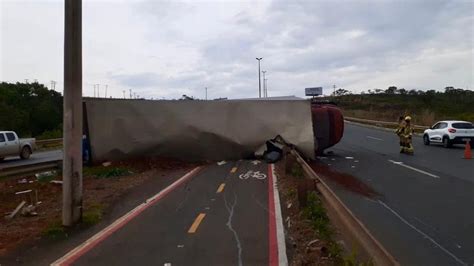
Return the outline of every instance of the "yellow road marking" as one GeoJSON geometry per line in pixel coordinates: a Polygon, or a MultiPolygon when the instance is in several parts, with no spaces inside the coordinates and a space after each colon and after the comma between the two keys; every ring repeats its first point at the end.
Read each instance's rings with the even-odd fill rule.
{"type": "Polygon", "coordinates": [[[220,193],[224,190],[225,184],[226,183],[222,183],[218,188],[218,191],[217,189],[216,193],[220,193]]]}
{"type": "Polygon", "coordinates": [[[235,173],[237,171],[237,167],[233,167],[230,172],[233,173],[235,173]]]}
{"type": "Polygon", "coordinates": [[[198,230],[197,229],[204,218],[206,214],[202,213],[200,213],[196,218],[192,225],[191,226],[188,231],[188,233],[194,233],[198,230]]]}

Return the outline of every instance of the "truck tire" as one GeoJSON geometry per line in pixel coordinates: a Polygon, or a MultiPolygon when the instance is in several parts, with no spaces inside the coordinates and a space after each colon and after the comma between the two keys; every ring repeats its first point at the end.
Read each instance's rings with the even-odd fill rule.
{"type": "Polygon", "coordinates": [[[30,157],[31,153],[32,153],[30,148],[26,146],[22,148],[20,155],[21,159],[28,159],[30,157]]]}

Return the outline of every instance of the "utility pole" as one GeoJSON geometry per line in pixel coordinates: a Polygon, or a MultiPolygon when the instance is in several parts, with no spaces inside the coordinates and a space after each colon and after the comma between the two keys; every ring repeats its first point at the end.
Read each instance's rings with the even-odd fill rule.
{"type": "Polygon", "coordinates": [[[51,89],[55,91],[55,89],[56,81],[52,80],[51,81],[51,89]]]}
{"type": "Polygon", "coordinates": [[[264,58],[258,58],[257,56],[256,60],[258,60],[258,70],[259,86],[259,98],[261,98],[261,82],[260,71],[261,73],[260,66],[260,61],[264,58]]]}
{"type": "Polygon", "coordinates": [[[125,100],[125,90],[123,90],[123,97],[125,100]]]}
{"type": "Polygon", "coordinates": [[[130,99],[132,99],[132,91],[133,90],[129,89],[130,95],[130,99]]]}
{"type": "Polygon", "coordinates": [[[263,97],[265,98],[266,97],[265,94],[265,73],[268,72],[264,70],[262,71],[263,75],[263,97]]]}
{"type": "Polygon", "coordinates": [[[205,87],[205,99],[208,100],[208,89],[209,88],[205,87]]]}
{"type": "Polygon", "coordinates": [[[82,0],[65,0],[64,52],[64,91],[63,104],[64,108],[63,123],[63,141],[64,145],[63,156],[63,180],[62,189],[63,193],[62,222],[64,226],[71,226],[80,221],[82,217],[82,147],[82,137],[83,133],[82,126],[82,32],[82,0]]]}
{"type": "Polygon", "coordinates": [[[106,83],[105,88],[105,98],[107,98],[107,92],[108,86],[106,83]]]}
{"type": "Polygon", "coordinates": [[[100,84],[96,84],[97,86],[97,98],[100,98],[100,84]]]}
{"type": "Polygon", "coordinates": [[[335,90],[336,92],[336,86],[334,83],[333,88],[333,94],[334,98],[336,95],[335,90]]]}
{"type": "Polygon", "coordinates": [[[29,84],[28,83],[28,79],[25,79],[25,83],[29,84]]]}
{"type": "Polygon", "coordinates": [[[94,99],[96,96],[96,84],[93,84],[94,90],[94,99]]]}

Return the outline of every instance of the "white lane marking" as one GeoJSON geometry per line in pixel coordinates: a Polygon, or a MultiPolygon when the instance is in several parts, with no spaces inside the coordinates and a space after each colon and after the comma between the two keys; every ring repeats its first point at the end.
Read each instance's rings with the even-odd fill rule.
{"type": "Polygon", "coordinates": [[[367,138],[377,140],[379,141],[383,141],[383,139],[378,138],[370,136],[367,136],[367,138]]]}
{"type": "Polygon", "coordinates": [[[390,162],[397,165],[407,168],[420,173],[430,176],[434,178],[440,178],[439,176],[435,175],[419,169],[413,167],[405,164],[402,162],[392,161],[394,160],[387,160],[390,162]]]}
{"type": "Polygon", "coordinates": [[[378,201],[378,202],[397,217],[404,223],[427,239],[444,252],[450,256],[455,260],[462,265],[467,265],[467,263],[466,263],[460,259],[455,255],[438,243],[432,238],[428,235],[413,225],[411,224],[406,220],[399,214],[383,202],[379,200],[378,201]]]}
{"type": "Polygon", "coordinates": [[[346,157],[345,158],[350,160],[355,158],[353,157],[348,156],[346,157]]]}
{"type": "Polygon", "coordinates": [[[277,176],[276,176],[274,164],[271,164],[271,168],[273,180],[274,199],[275,211],[276,227],[277,233],[278,253],[279,261],[279,265],[288,265],[288,261],[286,251],[285,237],[283,227],[283,221],[281,212],[279,192],[277,186],[277,176]]]}

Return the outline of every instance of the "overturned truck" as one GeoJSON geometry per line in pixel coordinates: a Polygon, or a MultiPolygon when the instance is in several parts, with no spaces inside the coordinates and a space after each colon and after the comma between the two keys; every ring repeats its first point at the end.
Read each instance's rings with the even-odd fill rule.
{"type": "Polygon", "coordinates": [[[100,99],[84,99],[84,112],[85,132],[87,136],[90,159],[95,163],[107,160],[117,160],[145,156],[161,156],[193,161],[208,160],[225,160],[250,158],[259,147],[268,140],[280,136],[287,142],[293,145],[308,158],[314,159],[315,155],[336,144],[343,136],[343,117],[338,108],[331,104],[312,102],[308,100],[281,100],[277,101],[259,100],[205,101],[190,101],[184,100],[170,101],[100,99]]]}

